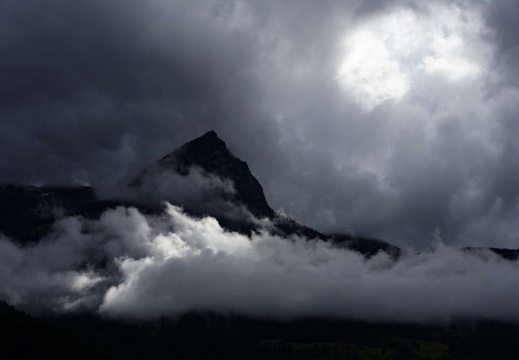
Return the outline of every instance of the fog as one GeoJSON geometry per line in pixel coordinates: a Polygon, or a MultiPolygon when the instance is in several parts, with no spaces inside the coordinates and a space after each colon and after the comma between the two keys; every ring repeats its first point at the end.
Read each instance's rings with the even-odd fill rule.
{"type": "Polygon", "coordinates": [[[285,239],[269,235],[265,230],[250,237],[224,230],[213,217],[193,218],[170,204],[161,216],[145,216],[135,209],[121,207],[107,211],[97,220],[69,217],[56,221],[52,232],[37,244],[21,247],[5,237],[0,240],[0,297],[21,309],[33,314],[66,313],[90,313],[108,317],[150,319],[162,316],[173,317],[193,311],[243,315],[273,319],[289,319],[320,316],[373,321],[422,322],[447,322],[457,319],[495,319],[519,322],[518,262],[505,261],[487,250],[468,254],[444,245],[438,232],[430,235],[428,250],[417,253],[409,248],[397,262],[382,252],[369,259],[346,249],[333,248],[329,243],[296,237],[285,239]]]}

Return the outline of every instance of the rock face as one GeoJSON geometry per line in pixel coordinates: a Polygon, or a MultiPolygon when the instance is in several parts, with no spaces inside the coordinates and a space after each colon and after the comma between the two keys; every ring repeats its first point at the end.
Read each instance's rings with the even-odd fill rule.
{"type": "Polygon", "coordinates": [[[220,139],[214,131],[209,131],[204,135],[189,142],[165,156],[157,162],[143,171],[132,184],[137,186],[144,181],[147,176],[153,176],[159,171],[171,170],[186,177],[192,167],[198,167],[208,176],[218,176],[221,180],[231,180],[235,191],[231,200],[246,207],[256,218],[274,218],[274,212],[268,204],[261,185],[251,173],[246,163],[235,156],[229,151],[224,141],[220,139]]]}
{"type": "MultiPolygon", "coordinates": [[[[170,201],[174,204],[184,206],[184,210],[194,216],[209,215],[215,217],[225,229],[250,235],[252,231],[265,230],[259,222],[241,211],[243,206],[257,219],[268,219],[268,230],[271,234],[283,237],[298,237],[328,241],[339,247],[348,248],[369,257],[374,255],[379,251],[384,251],[396,259],[400,254],[400,249],[396,247],[379,240],[345,235],[326,235],[305,226],[291,219],[275,213],[269,205],[265,197],[262,186],[250,171],[246,163],[233,155],[213,130],[200,137],[188,142],[145,169],[130,184],[130,188],[147,200],[149,188],[158,184],[163,185],[175,192],[179,193],[178,182],[179,177],[190,183],[210,179],[218,179],[219,183],[232,184],[233,192],[217,192],[214,196],[219,199],[216,204],[225,203],[224,208],[205,207],[201,211],[188,202],[193,198],[177,198],[178,202],[170,201]],[[195,169],[198,177],[190,177],[195,169]],[[166,173],[175,176],[164,176],[166,173]]],[[[157,214],[163,210],[151,203],[125,199],[100,199],[95,196],[94,189],[89,187],[69,187],[0,186],[0,232],[23,242],[37,241],[50,231],[55,220],[62,216],[77,215],[89,218],[97,218],[107,209],[119,206],[136,206],[142,213],[157,214]]],[[[159,201],[172,200],[159,196],[165,194],[156,191],[159,201]]],[[[201,189],[195,186],[187,189],[192,192],[201,189]]],[[[196,198],[198,202],[207,198],[196,198]]]]}

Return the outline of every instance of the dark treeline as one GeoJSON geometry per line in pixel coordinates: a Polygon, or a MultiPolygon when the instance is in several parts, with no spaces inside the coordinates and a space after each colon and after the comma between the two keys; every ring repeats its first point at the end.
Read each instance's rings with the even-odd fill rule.
{"type": "Polygon", "coordinates": [[[392,360],[407,359],[477,360],[482,359],[516,360],[519,356],[519,346],[516,340],[519,335],[519,327],[515,325],[484,321],[477,323],[458,322],[447,326],[431,325],[425,326],[413,325],[375,324],[353,321],[322,319],[309,319],[286,322],[254,319],[233,316],[189,314],[176,319],[162,319],[144,322],[101,319],[94,316],[64,316],[35,319],[4,303],[0,303],[0,358],[7,359],[208,359],[384,359],[392,360]]]}

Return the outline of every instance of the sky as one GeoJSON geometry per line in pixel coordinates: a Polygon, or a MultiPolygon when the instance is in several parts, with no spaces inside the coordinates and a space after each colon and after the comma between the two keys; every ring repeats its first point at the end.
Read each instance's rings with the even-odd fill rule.
{"type": "Polygon", "coordinates": [[[519,175],[518,116],[519,112],[518,29],[519,2],[499,0],[450,1],[346,0],[254,1],[78,0],[73,2],[62,0],[4,0],[0,4],[0,183],[87,184],[103,188],[125,179],[187,141],[214,129],[235,155],[245,161],[263,186],[269,205],[322,232],[348,232],[379,237],[399,246],[432,247],[435,228],[440,230],[444,244],[519,248],[519,175]]]}

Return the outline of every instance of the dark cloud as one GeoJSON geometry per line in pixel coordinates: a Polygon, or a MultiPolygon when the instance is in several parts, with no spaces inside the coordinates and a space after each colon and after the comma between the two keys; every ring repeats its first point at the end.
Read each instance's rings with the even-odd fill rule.
{"type": "Polygon", "coordinates": [[[5,151],[3,181],[45,182],[78,180],[97,183],[112,181],[128,171],[129,164],[145,160],[150,161],[210,127],[217,127],[229,118],[247,118],[249,99],[239,92],[250,95],[255,91],[246,74],[250,56],[247,37],[234,32],[225,33],[221,19],[214,17],[211,6],[205,3],[199,5],[127,2],[114,1],[103,3],[86,1],[73,5],[59,1],[33,6],[13,2],[5,5],[4,26],[10,30],[1,43],[2,52],[10,55],[3,58],[0,67],[4,81],[2,96],[3,140],[5,151]]]}
{"type": "Polygon", "coordinates": [[[214,128],[235,154],[247,162],[264,187],[270,205],[322,231],[352,231],[381,237],[399,244],[427,245],[434,227],[441,227],[447,243],[517,247],[517,153],[515,119],[518,115],[515,65],[518,55],[515,26],[517,6],[507,1],[441,1],[426,5],[411,1],[261,1],[77,1],[3,1],[0,11],[0,79],[0,181],[32,183],[89,183],[102,187],[124,179],[186,141],[214,128]]]}
{"type": "Polygon", "coordinates": [[[515,18],[519,12],[519,5],[513,2],[509,2],[500,0],[490,2],[488,10],[485,14],[486,19],[492,30],[490,37],[496,44],[497,51],[494,65],[497,67],[505,67],[505,72],[500,80],[508,84],[511,84],[516,87],[518,85],[517,80],[517,71],[514,65],[519,56],[519,41],[515,35],[517,28],[517,22],[515,18]]]}

